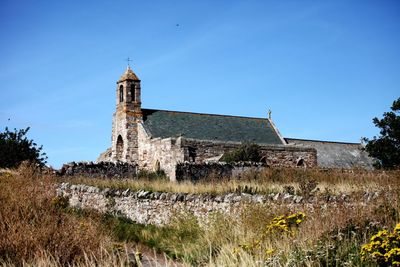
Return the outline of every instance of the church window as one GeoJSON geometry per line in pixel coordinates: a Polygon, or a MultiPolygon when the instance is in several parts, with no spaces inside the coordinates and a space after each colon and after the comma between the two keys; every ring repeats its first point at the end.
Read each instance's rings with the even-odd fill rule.
{"type": "Polygon", "coordinates": [[[154,164],[154,166],[153,170],[156,172],[160,172],[161,168],[160,165],[160,161],[158,160],[156,160],[154,164]]]}
{"type": "Polygon", "coordinates": [[[299,167],[301,166],[305,166],[305,163],[303,158],[299,158],[297,161],[296,166],[299,167]]]}
{"type": "Polygon", "coordinates": [[[116,146],[116,156],[117,160],[121,160],[122,159],[123,149],[123,140],[120,134],[117,139],[116,146]]]}
{"type": "Polygon", "coordinates": [[[133,102],[135,102],[135,84],[132,83],[131,86],[130,90],[131,100],[133,102]]]}
{"type": "Polygon", "coordinates": [[[121,85],[119,89],[119,101],[120,103],[124,101],[123,90],[123,86],[121,85]]]}
{"type": "Polygon", "coordinates": [[[192,147],[188,147],[189,161],[191,162],[195,162],[196,156],[196,148],[192,147]]]}

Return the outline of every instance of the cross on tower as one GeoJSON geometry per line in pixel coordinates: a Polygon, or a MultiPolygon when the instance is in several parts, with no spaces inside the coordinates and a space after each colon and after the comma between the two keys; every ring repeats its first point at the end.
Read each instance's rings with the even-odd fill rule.
{"type": "Polygon", "coordinates": [[[128,62],[132,61],[129,57],[126,59],[129,67],[130,67],[130,63],[128,62]]]}

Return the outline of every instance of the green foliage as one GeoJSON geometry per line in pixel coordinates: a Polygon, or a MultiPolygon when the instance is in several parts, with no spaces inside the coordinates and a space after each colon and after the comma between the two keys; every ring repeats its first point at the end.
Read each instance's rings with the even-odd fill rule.
{"type": "Polygon", "coordinates": [[[386,230],[382,230],[377,233],[370,238],[370,243],[363,245],[360,253],[363,260],[370,260],[375,262],[379,264],[379,266],[400,266],[400,224],[397,224],[393,231],[389,232],[386,230]]]}
{"type": "Polygon", "coordinates": [[[374,158],[378,159],[377,167],[390,168],[396,168],[400,167],[400,102],[400,98],[399,98],[393,102],[390,112],[385,112],[381,120],[375,117],[373,121],[376,127],[380,128],[380,137],[375,137],[371,140],[364,138],[367,143],[365,148],[368,153],[374,158]]]}
{"type": "Polygon", "coordinates": [[[42,146],[38,147],[36,143],[35,144],[33,140],[29,140],[26,135],[30,128],[23,129],[11,131],[6,127],[4,132],[0,133],[0,168],[12,168],[16,167],[23,161],[29,161],[38,164],[42,167],[46,162],[46,154],[42,152],[42,146]]]}
{"type": "Polygon", "coordinates": [[[220,160],[221,161],[229,163],[235,162],[246,161],[260,162],[261,158],[260,151],[260,146],[256,144],[252,143],[246,143],[248,142],[241,144],[238,148],[232,151],[225,153],[220,160]]]}

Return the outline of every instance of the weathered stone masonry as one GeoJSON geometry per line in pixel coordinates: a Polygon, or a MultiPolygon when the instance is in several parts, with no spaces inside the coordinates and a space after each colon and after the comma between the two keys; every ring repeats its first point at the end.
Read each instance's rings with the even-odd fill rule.
{"type": "Polygon", "coordinates": [[[145,129],[142,124],[138,124],[138,138],[140,145],[138,151],[138,162],[140,168],[152,171],[157,171],[161,169],[165,171],[172,181],[176,181],[175,171],[176,165],[180,162],[185,162],[184,151],[181,145],[182,138],[151,138],[147,133],[145,129]]]}
{"type": "Polygon", "coordinates": [[[141,102],[141,88],[140,81],[128,66],[126,72],[122,75],[117,83],[116,90],[116,110],[113,115],[112,130],[111,160],[133,163],[138,161],[138,151],[137,153],[138,145],[138,132],[137,125],[142,121],[141,102]]]}
{"type": "MultiPolygon", "coordinates": [[[[68,183],[62,183],[57,189],[57,194],[68,198],[71,206],[78,208],[88,208],[97,210],[101,212],[107,212],[126,217],[138,223],[146,224],[165,225],[175,216],[180,213],[188,213],[192,214],[201,222],[205,222],[210,214],[218,212],[232,216],[239,216],[241,211],[249,205],[253,205],[258,204],[263,205],[267,208],[272,208],[276,205],[280,205],[284,204],[293,207],[297,205],[310,205],[326,203],[335,205],[339,203],[354,205],[354,201],[349,195],[341,194],[343,195],[317,198],[314,197],[307,199],[297,195],[292,195],[288,193],[271,193],[267,195],[254,195],[243,193],[230,193],[216,196],[195,194],[140,191],[106,189],[100,189],[96,187],[84,185],[72,185],[68,183]]],[[[368,205],[368,202],[372,201],[384,192],[365,192],[361,201],[360,205],[368,205]]]]}
{"type": "MultiPolygon", "coordinates": [[[[143,169],[154,170],[160,169],[164,170],[171,180],[177,180],[176,172],[178,163],[191,162],[201,164],[208,161],[213,162],[217,161],[225,152],[239,147],[242,143],[234,142],[202,141],[198,140],[186,139],[182,137],[176,138],[152,138],[148,136],[143,126],[139,124],[138,136],[140,145],[138,150],[139,158],[139,167],[143,169]]],[[[275,146],[261,145],[261,153],[265,158],[266,164],[272,166],[293,167],[297,166],[300,160],[303,160],[303,165],[310,167],[316,167],[316,150],[311,148],[300,148],[292,146],[275,146]]]]}
{"type": "MultiPolygon", "coordinates": [[[[295,146],[259,144],[261,149],[261,156],[265,158],[265,163],[271,166],[294,167],[299,163],[299,159],[303,159],[305,165],[309,167],[316,167],[317,160],[316,155],[316,149],[305,147],[300,148],[295,146]]],[[[238,142],[228,142],[187,139],[183,138],[180,145],[184,148],[185,155],[184,160],[186,161],[200,163],[209,161],[211,159],[218,160],[224,153],[236,149],[242,144],[238,142]]]]}
{"type": "Polygon", "coordinates": [[[79,176],[91,178],[105,178],[128,179],[137,178],[138,166],[127,163],[119,162],[115,163],[111,162],[102,162],[98,163],[88,162],[72,162],[70,163],[64,164],[60,170],[56,172],[57,175],[62,176],[79,176]]]}

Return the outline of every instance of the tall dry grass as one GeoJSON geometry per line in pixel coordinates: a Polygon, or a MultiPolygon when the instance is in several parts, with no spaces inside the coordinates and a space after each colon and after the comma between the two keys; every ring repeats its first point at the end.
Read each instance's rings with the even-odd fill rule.
{"type": "Polygon", "coordinates": [[[197,251],[203,250],[203,260],[207,252],[204,252],[204,244],[208,244],[210,250],[208,254],[208,260],[201,263],[210,266],[378,266],[373,262],[362,262],[360,254],[361,246],[369,241],[370,237],[380,229],[392,229],[399,220],[400,205],[399,200],[399,193],[393,192],[389,194],[383,194],[375,200],[368,203],[345,203],[327,204],[322,202],[310,204],[294,205],[260,205],[244,206],[240,218],[235,220],[226,216],[213,221],[204,231],[198,243],[203,245],[197,251]],[[293,214],[297,212],[302,212],[306,213],[306,218],[297,229],[290,233],[282,231],[266,233],[266,227],[276,216],[293,214]],[[246,246],[251,250],[241,249],[246,246]]]}
{"type": "Polygon", "coordinates": [[[366,202],[357,199],[351,202],[341,201],[328,203],[321,199],[316,202],[299,204],[242,204],[238,214],[212,214],[207,221],[200,224],[192,214],[177,214],[170,224],[164,227],[137,227],[133,222],[125,221],[121,236],[127,237],[132,236],[144,243],[155,247],[160,251],[178,259],[191,266],[362,266],[377,266],[372,262],[361,262],[360,251],[361,245],[368,242],[369,238],[380,229],[385,228],[391,229],[399,220],[399,191],[392,190],[381,193],[376,199],[366,202]],[[284,231],[266,232],[267,227],[274,218],[283,215],[288,215],[302,211],[306,214],[306,218],[294,231],[289,233],[284,231]],[[266,255],[266,250],[273,251],[266,255]],[[252,244],[259,244],[258,248],[252,244]],[[248,247],[252,249],[242,249],[248,247]]]}
{"type": "Polygon", "coordinates": [[[322,169],[273,168],[269,168],[261,172],[251,172],[243,174],[239,179],[218,179],[211,177],[207,180],[195,183],[187,181],[177,183],[162,179],[127,179],[123,180],[103,179],[95,179],[83,177],[62,178],[60,181],[66,181],[71,183],[92,185],[102,188],[108,188],[140,190],[142,189],[150,191],[191,193],[200,194],[204,193],[213,194],[222,194],[232,192],[240,192],[247,191],[251,193],[258,193],[263,194],[283,192],[287,186],[292,186],[299,194],[301,185],[310,181],[315,181],[318,185],[319,192],[329,192],[335,194],[344,193],[349,194],[364,191],[378,191],[383,189],[394,190],[400,190],[400,171],[369,171],[358,169],[348,170],[332,169],[328,170],[322,169]]]}
{"type": "Polygon", "coordinates": [[[49,267],[47,266],[58,267],[66,266],[75,267],[93,267],[91,266],[104,267],[114,266],[118,267],[135,266],[134,264],[129,264],[129,262],[135,262],[127,256],[129,254],[117,254],[111,253],[107,250],[104,249],[103,253],[97,256],[85,254],[83,258],[75,261],[70,262],[66,264],[63,260],[58,257],[53,256],[53,255],[46,251],[38,252],[35,257],[27,259],[22,259],[18,264],[14,261],[10,260],[4,260],[0,259],[0,266],[5,267],[14,267],[18,266],[29,267],[49,267]]]}
{"type": "MultiPolygon", "coordinates": [[[[385,228],[391,229],[399,220],[400,202],[399,171],[388,172],[380,171],[367,172],[360,170],[345,171],[331,170],[269,169],[262,173],[251,173],[234,181],[220,181],[212,180],[197,184],[147,180],[129,181],[97,180],[82,178],[74,178],[69,181],[107,187],[125,188],[194,193],[224,193],[246,188],[257,193],[265,193],[284,190],[285,186],[292,185],[299,191],[303,182],[316,181],[321,193],[325,191],[337,193],[355,193],[365,191],[378,191],[380,196],[365,203],[362,198],[352,198],[352,202],[325,202],[322,197],[311,203],[291,204],[277,203],[242,205],[239,214],[212,214],[207,223],[199,224],[195,217],[189,214],[178,215],[169,225],[162,227],[138,225],[126,219],[109,217],[83,212],[78,216],[63,209],[63,202],[55,197],[54,177],[39,175],[34,168],[28,166],[13,173],[0,173],[0,266],[122,266],[128,262],[124,255],[111,253],[112,241],[141,243],[182,262],[181,266],[358,266],[374,266],[374,262],[361,262],[359,254],[361,245],[368,242],[370,236],[380,229],[385,228]],[[266,232],[267,227],[275,217],[288,214],[304,212],[307,218],[292,232],[266,232]]],[[[178,262],[169,262],[172,266],[178,262]]]]}
{"type": "Polygon", "coordinates": [[[54,179],[48,176],[41,176],[34,167],[25,165],[19,169],[18,174],[6,172],[0,174],[0,260],[9,264],[21,265],[34,260],[50,257],[61,265],[84,261],[89,257],[97,258],[104,254],[103,248],[110,247],[110,239],[100,223],[92,218],[81,218],[64,213],[55,203],[54,179]]]}

